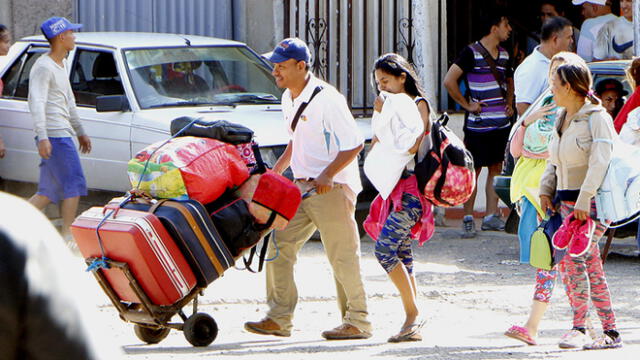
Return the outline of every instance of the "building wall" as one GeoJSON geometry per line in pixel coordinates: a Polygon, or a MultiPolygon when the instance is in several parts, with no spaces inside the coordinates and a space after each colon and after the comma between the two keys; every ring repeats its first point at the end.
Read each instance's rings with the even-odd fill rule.
{"type": "Polygon", "coordinates": [[[241,0],[236,2],[235,16],[236,20],[235,24],[236,40],[244,42],[259,53],[267,52],[272,50],[282,37],[283,15],[282,0],[241,0]]]}
{"type": "Polygon", "coordinates": [[[439,108],[439,102],[441,91],[441,77],[445,75],[442,72],[442,60],[446,53],[446,41],[439,37],[444,37],[445,33],[441,31],[442,26],[441,19],[445,18],[439,16],[440,9],[439,4],[440,0],[422,0],[414,2],[414,29],[416,36],[416,63],[421,65],[416,69],[420,77],[427,96],[433,106],[439,108]]]}
{"type": "Polygon", "coordinates": [[[0,20],[12,30],[15,39],[36,34],[40,34],[39,25],[46,19],[52,16],[63,16],[72,19],[74,18],[73,7],[73,0],[4,0],[0,2],[0,20]]]}
{"type": "Polygon", "coordinates": [[[211,36],[228,39],[234,39],[234,5],[239,1],[233,0],[83,0],[75,0],[76,12],[76,21],[83,23],[85,31],[123,31],[172,33],[211,36]]]}

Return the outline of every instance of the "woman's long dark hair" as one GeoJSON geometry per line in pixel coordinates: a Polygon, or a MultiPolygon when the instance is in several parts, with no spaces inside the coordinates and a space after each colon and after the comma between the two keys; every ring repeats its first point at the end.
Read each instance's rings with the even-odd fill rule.
{"type": "Polygon", "coordinates": [[[375,90],[378,91],[375,81],[375,71],[380,70],[384,72],[397,77],[406,74],[406,78],[404,86],[407,93],[414,97],[421,97],[425,98],[424,92],[414,68],[405,58],[400,55],[393,53],[388,53],[381,56],[375,61],[372,73],[372,84],[375,90]]]}

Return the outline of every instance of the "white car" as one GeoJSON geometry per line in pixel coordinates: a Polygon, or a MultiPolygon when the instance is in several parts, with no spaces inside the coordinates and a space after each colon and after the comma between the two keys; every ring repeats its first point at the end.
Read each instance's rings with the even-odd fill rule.
{"type": "MultiPolygon", "coordinates": [[[[256,141],[260,144],[265,161],[272,164],[283,151],[288,141],[288,136],[282,116],[280,102],[282,90],[277,88],[271,74],[271,66],[244,43],[200,36],[151,33],[104,33],[76,33],[76,48],[68,56],[68,70],[82,124],[92,141],[92,152],[81,157],[89,188],[125,192],[130,186],[126,172],[127,163],[139,150],[152,143],[168,138],[171,119],[183,116],[200,117],[207,121],[224,120],[245,125],[254,131],[256,141]]],[[[0,160],[0,178],[25,182],[38,182],[40,160],[35,143],[35,135],[27,101],[30,68],[37,58],[48,51],[48,44],[42,36],[31,36],[16,42],[0,65],[4,87],[0,101],[0,133],[8,150],[5,158],[0,160]]],[[[366,139],[371,139],[370,123],[366,120],[357,120],[361,130],[366,139]]]]}

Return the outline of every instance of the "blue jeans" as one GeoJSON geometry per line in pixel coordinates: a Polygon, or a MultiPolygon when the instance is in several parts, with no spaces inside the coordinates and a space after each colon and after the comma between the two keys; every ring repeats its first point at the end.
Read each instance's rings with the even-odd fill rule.
{"type": "Polygon", "coordinates": [[[538,226],[537,211],[533,204],[525,197],[522,197],[520,201],[520,220],[518,230],[518,235],[520,246],[520,263],[529,263],[530,259],[530,249],[531,237],[537,228],[538,226]]]}

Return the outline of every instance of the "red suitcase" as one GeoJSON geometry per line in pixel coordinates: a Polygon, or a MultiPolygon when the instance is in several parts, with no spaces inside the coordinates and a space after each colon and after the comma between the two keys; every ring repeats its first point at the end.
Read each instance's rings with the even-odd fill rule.
{"type": "MultiPolygon", "coordinates": [[[[106,257],[112,260],[127,263],[134,276],[150,300],[157,305],[172,305],[190,293],[195,286],[196,279],[186,260],[175,243],[157,217],[149,212],[119,209],[102,224],[99,230],[106,257]]],[[[93,207],[80,215],[71,226],[71,232],[84,258],[100,258],[102,254],[96,232],[96,228],[111,208],[93,207]]],[[[121,300],[130,302],[141,303],[139,299],[122,270],[114,268],[100,270],[121,300]]]]}

